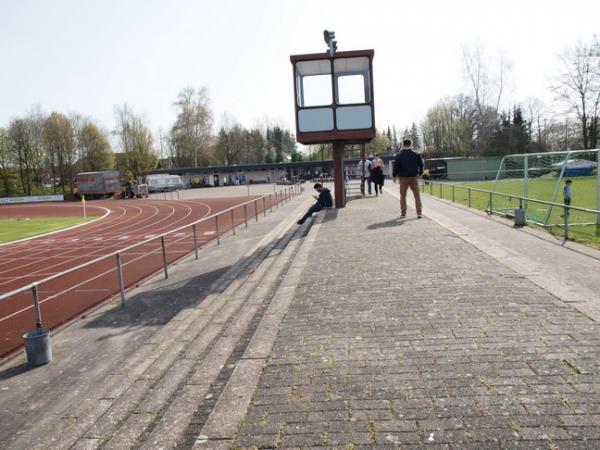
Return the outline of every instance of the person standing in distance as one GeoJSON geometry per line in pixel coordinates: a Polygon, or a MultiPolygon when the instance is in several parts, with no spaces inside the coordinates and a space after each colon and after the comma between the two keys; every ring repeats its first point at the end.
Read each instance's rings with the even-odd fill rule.
{"type": "Polygon", "coordinates": [[[319,196],[313,196],[318,201],[310,207],[306,213],[297,223],[299,225],[303,224],[307,218],[311,216],[315,212],[321,211],[324,208],[333,206],[333,202],[330,190],[324,187],[319,183],[314,184],[314,189],[319,192],[319,196]]]}
{"type": "Polygon", "coordinates": [[[422,206],[418,182],[418,178],[423,172],[423,161],[420,155],[413,151],[411,139],[405,138],[402,143],[402,148],[396,157],[393,169],[394,183],[399,182],[400,186],[400,193],[401,219],[405,219],[407,208],[406,196],[409,187],[412,191],[415,199],[415,204],[418,218],[422,218],[422,206]]]}
{"type": "Polygon", "coordinates": [[[363,154],[361,160],[358,164],[358,172],[361,177],[361,194],[365,196],[365,182],[368,187],[368,194],[371,195],[371,176],[370,172],[371,162],[369,159],[366,159],[366,155],[363,154]]]}
{"type": "Polygon", "coordinates": [[[382,187],[384,183],[384,174],[383,170],[385,165],[382,159],[380,158],[378,153],[376,153],[374,158],[371,164],[371,179],[373,182],[375,187],[375,191],[376,195],[382,194],[382,187]]]}

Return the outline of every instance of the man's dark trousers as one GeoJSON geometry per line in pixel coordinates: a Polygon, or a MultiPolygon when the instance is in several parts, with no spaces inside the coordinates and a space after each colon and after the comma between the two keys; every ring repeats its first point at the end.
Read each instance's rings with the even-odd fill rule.
{"type": "Polygon", "coordinates": [[[319,203],[317,202],[309,208],[307,212],[298,222],[299,224],[304,223],[306,219],[312,215],[314,213],[322,210],[323,206],[319,203]]]}

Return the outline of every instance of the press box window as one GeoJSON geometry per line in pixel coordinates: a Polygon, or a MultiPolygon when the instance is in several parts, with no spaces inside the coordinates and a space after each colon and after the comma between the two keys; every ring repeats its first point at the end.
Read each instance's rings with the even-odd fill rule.
{"type": "Polygon", "coordinates": [[[329,60],[319,60],[315,61],[307,61],[296,63],[296,71],[297,77],[296,81],[297,87],[297,102],[299,107],[328,106],[333,104],[331,64],[329,60]]]}

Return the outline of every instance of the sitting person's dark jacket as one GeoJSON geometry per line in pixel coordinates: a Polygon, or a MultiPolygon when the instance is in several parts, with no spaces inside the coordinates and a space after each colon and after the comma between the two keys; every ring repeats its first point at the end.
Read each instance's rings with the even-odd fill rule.
{"type": "Polygon", "coordinates": [[[315,212],[321,211],[323,208],[327,208],[333,206],[333,202],[330,190],[322,187],[321,183],[315,183],[314,188],[319,194],[318,199],[315,195],[317,202],[311,206],[304,216],[296,223],[303,224],[307,218],[311,216],[315,212]]]}
{"type": "Polygon", "coordinates": [[[318,203],[324,208],[328,207],[332,207],[333,203],[331,194],[330,190],[326,188],[322,188],[318,197],[317,202],[318,203]]]}

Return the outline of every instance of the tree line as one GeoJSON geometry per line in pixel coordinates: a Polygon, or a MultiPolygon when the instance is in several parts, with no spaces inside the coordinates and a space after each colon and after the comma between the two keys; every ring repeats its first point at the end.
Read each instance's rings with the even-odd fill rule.
{"type": "Polygon", "coordinates": [[[564,51],[560,56],[556,71],[548,88],[553,95],[554,103],[550,106],[535,98],[529,98],[506,109],[501,109],[510,67],[502,57],[492,68],[487,62],[482,47],[463,48],[464,69],[471,91],[440,100],[428,110],[420,126],[421,140],[424,148],[428,154],[441,157],[454,156],[474,157],[564,150],[568,148],[587,149],[598,148],[598,123],[600,115],[600,40],[596,36],[589,42],[583,42],[564,51]]]}
{"type": "Polygon", "coordinates": [[[103,129],[92,119],[76,114],[65,115],[59,112],[44,114],[38,107],[23,117],[13,118],[5,128],[0,127],[0,196],[31,195],[53,192],[67,195],[73,192],[75,175],[80,172],[118,170],[123,178],[135,179],[163,164],[169,168],[268,162],[299,161],[303,156],[297,149],[294,135],[288,130],[279,126],[247,129],[230,120],[223,124],[216,135],[212,132],[213,116],[206,88],[186,88],[181,90],[173,105],[176,111],[176,119],[167,135],[156,140],[146,121],[126,104],[115,108],[116,127],[110,131],[103,129]]]}
{"type": "MultiPolygon", "coordinates": [[[[5,128],[0,127],[0,196],[27,195],[51,191],[66,194],[73,192],[73,176],[79,172],[117,169],[124,177],[135,178],[159,166],[161,156],[169,168],[291,161],[329,159],[332,153],[330,144],[307,146],[302,153],[298,151],[293,133],[289,130],[278,126],[245,128],[226,116],[217,133],[212,132],[214,119],[207,90],[188,87],[180,91],[173,105],[176,112],[175,122],[164,136],[160,136],[157,143],[146,121],[126,104],[115,108],[116,126],[111,132],[103,129],[91,119],[77,114],[66,115],[59,112],[44,114],[37,108],[24,116],[12,119],[5,128]],[[116,143],[119,152],[114,151],[112,142],[116,143]]],[[[393,153],[404,136],[412,138],[415,147],[431,157],[463,156],[468,157],[499,156],[514,153],[540,152],[578,148],[598,148],[598,123],[600,115],[600,40],[595,36],[590,42],[583,42],[562,52],[550,89],[556,101],[550,107],[537,98],[528,98],[507,108],[502,107],[511,66],[502,58],[492,66],[480,46],[463,48],[463,64],[470,91],[441,99],[429,108],[423,120],[404,128],[393,126],[377,130],[375,139],[366,145],[367,153],[393,153]]]]}

